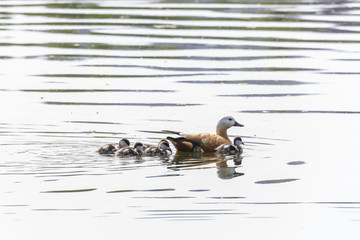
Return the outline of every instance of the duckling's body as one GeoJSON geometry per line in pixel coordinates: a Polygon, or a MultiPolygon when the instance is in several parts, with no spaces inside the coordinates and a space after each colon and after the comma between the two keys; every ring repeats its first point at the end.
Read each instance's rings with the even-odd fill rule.
{"type": "Polygon", "coordinates": [[[129,140],[125,138],[122,138],[117,145],[111,144],[107,144],[99,148],[97,151],[100,154],[113,154],[120,149],[126,147],[128,147],[130,144],[129,140]]]}
{"type": "Polygon", "coordinates": [[[105,145],[100,147],[97,151],[99,154],[115,154],[113,153],[117,150],[116,147],[112,144],[107,144],[105,145]]]}
{"type": "Polygon", "coordinates": [[[167,151],[173,152],[172,151],[170,147],[169,142],[167,140],[163,139],[158,144],[158,146],[153,146],[147,147],[144,151],[144,155],[149,156],[163,155],[167,155],[168,153],[167,151]]]}
{"type": "Polygon", "coordinates": [[[115,156],[139,156],[143,155],[143,144],[139,142],[138,142],[134,144],[134,147],[129,146],[125,147],[124,147],[120,149],[115,152],[115,156]]]}
{"type": "Polygon", "coordinates": [[[241,145],[245,145],[244,144],[241,138],[241,137],[235,137],[234,140],[234,144],[223,144],[218,147],[215,149],[217,153],[224,154],[239,154],[243,153],[243,149],[242,149],[241,145]]]}
{"type": "Polygon", "coordinates": [[[218,123],[216,129],[216,134],[206,133],[190,134],[186,134],[178,132],[168,131],[169,132],[177,134],[181,136],[180,138],[173,138],[169,137],[166,139],[169,139],[178,151],[193,152],[194,148],[199,151],[199,147],[205,152],[214,152],[216,148],[223,144],[231,144],[231,140],[229,138],[227,134],[227,129],[233,126],[243,127],[243,125],[238,123],[232,117],[228,116],[221,119],[218,123]]]}

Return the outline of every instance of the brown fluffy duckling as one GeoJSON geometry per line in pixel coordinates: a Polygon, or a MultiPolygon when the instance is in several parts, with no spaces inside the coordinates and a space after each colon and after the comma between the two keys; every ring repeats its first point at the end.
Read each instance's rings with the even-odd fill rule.
{"type": "Polygon", "coordinates": [[[139,142],[136,142],[133,147],[130,146],[124,147],[120,149],[115,152],[115,156],[139,156],[143,155],[143,144],[139,142]]]}
{"type": "Polygon", "coordinates": [[[167,155],[169,150],[170,153],[172,153],[172,151],[171,149],[168,141],[164,139],[162,139],[158,144],[158,146],[152,146],[148,147],[144,150],[144,154],[147,156],[163,155],[167,155]]]}
{"type": "Polygon", "coordinates": [[[100,147],[97,151],[99,154],[114,154],[114,152],[118,149],[112,144],[107,144],[105,145],[100,147]]]}
{"type": "Polygon", "coordinates": [[[111,144],[107,144],[103,146],[102,146],[96,151],[100,154],[113,154],[118,150],[125,147],[129,146],[130,144],[129,140],[125,138],[122,138],[117,145],[111,144]]]}
{"type": "Polygon", "coordinates": [[[235,137],[233,141],[235,143],[231,144],[223,144],[218,147],[215,149],[217,153],[226,154],[239,154],[243,153],[243,149],[242,149],[241,145],[244,145],[244,143],[241,138],[242,137],[235,137]]]}

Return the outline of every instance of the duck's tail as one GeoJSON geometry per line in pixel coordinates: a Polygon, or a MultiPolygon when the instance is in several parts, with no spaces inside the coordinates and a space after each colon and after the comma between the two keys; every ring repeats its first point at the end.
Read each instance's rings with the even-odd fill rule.
{"type": "Polygon", "coordinates": [[[201,149],[201,148],[198,143],[187,139],[183,137],[174,138],[172,137],[167,137],[167,138],[175,147],[178,151],[191,152],[200,152],[199,149],[201,149]]]}

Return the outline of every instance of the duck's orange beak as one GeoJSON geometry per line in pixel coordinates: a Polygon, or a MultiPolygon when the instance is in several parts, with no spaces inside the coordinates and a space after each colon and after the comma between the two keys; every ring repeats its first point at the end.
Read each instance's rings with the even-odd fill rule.
{"type": "Polygon", "coordinates": [[[241,124],[235,121],[235,122],[234,126],[243,127],[245,126],[241,124]]]}

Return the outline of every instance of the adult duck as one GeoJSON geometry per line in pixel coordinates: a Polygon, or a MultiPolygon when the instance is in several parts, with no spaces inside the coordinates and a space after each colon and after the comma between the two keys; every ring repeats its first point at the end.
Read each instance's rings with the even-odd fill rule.
{"type": "Polygon", "coordinates": [[[188,134],[179,132],[169,131],[164,131],[176,134],[182,136],[177,138],[168,137],[167,139],[171,142],[178,151],[193,152],[196,150],[197,152],[200,147],[204,152],[214,152],[216,148],[223,144],[232,144],[227,134],[227,129],[228,129],[234,126],[241,127],[245,126],[236,121],[233,117],[227,116],[220,119],[216,127],[216,134],[206,133],[188,134]]]}

